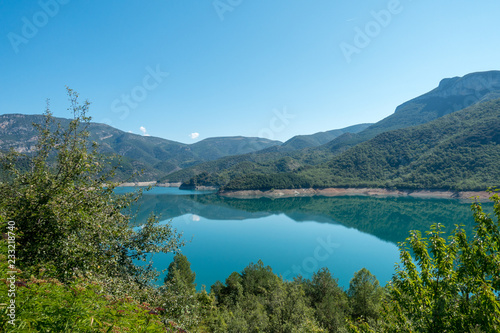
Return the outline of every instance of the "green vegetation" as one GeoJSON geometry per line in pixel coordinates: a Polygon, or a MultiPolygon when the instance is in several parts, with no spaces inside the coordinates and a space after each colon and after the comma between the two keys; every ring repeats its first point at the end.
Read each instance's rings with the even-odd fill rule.
{"type": "Polygon", "coordinates": [[[423,238],[419,231],[412,232],[406,243],[401,245],[401,267],[397,268],[392,284],[388,287],[391,301],[387,305],[388,314],[396,314],[388,325],[388,332],[498,332],[500,328],[500,258],[499,254],[500,238],[500,197],[496,193],[492,198],[495,204],[496,221],[484,213],[479,204],[474,204],[473,209],[476,226],[472,235],[468,236],[462,228],[458,226],[448,239],[444,238],[439,224],[435,226],[423,238]]]}
{"type": "MultiPolygon", "coordinates": [[[[8,253],[7,242],[2,240],[0,244],[0,272],[4,282],[0,283],[0,306],[1,310],[0,321],[1,332],[122,332],[126,330],[130,332],[158,332],[165,331],[165,326],[158,317],[157,311],[148,304],[129,297],[114,297],[102,292],[102,287],[99,283],[80,277],[62,284],[58,279],[44,277],[45,273],[43,269],[34,278],[33,274],[29,279],[20,278],[26,276],[23,271],[18,271],[16,275],[18,283],[15,290],[15,326],[8,322],[13,319],[7,316],[10,311],[7,306],[10,302],[10,280],[5,280],[6,277],[10,277],[6,253],[8,253]]],[[[2,222],[2,230],[7,226],[2,222]]]]}
{"type": "MultiPolygon", "coordinates": [[[[102,156],[98,154],[96,144],[88,141],[88,127],[90,119],[86,115],[89,103],[79,104],[76,93],[68,89],[68,93],[74,118],[65,129],[54,121],[48,109],[46,113],[44,124],[37,125],[38,139],[34,153],[29,155],[22,155],[13,151],[1,157],[7,175],[0,184],[0,219],[3,233],[8,236],[10,250],[15,246],[15,252],[3,252],[2,265],[9,258],[9,271],[17,271],[14,278],[27,289],[20,288],[16,299],[19,311],[16,317],[18,326],[28,331],[50,327],[66,327],[74,331],[102,331],[101,328],[120,327],[135,327],[136,332],[147,329],[134,326],[139,323],[153,327],[167,327],[153,322],[147,313],[151,309],[140,305],[145,301],[153,301],[160,306],[161,294],[150,286],[150,282],[159,275],[151,266],[138,264],[149,259],[151,253],[177,251],[183,243],[177,233],[168,225],[160,226],[153,215],[139,228],[132,229],[130,225],[131,216],[121,213],[136,199],[136,195],[118,196],[112,193],[117,184],[108,180],[114,175],[108,172],[102,156]],[[25,161],[29,168],[19,171],[19,160],[25,161]],[[130,320],[125,317],[126,313],[134,313],[130,320]],[[48,298],[42,293],[53,294],[54,298],[48,298]],[[136,301],[124,302],[131,297],[136,301]],[[4,221],[13,221],[10,225],[4,221]]],[[[1,296],[4,305],[0,325],[5,330],[18,331],[8,321],[6,305],[10,302],[5,291],[1,296]]],[[[7,265],[2,267],[2,278],[8,278],[7,265]]]]}
{"type": "Polygon", "coordinates": [[[194,292],[196,288],[195,280],[196,274],[191,271],[190,264],[186,256],[180,253],[177,253],[168,268],[168,273],[165,279],[165,284],[172,284],[177,286],[181,285],[189,289],[194,292]]]}
{"type": "Polygon", "coordinates": [[[358,133],[365,130],[373,124],[366,123],[368,124],[361,124],[350,126],[345,128],[316,133],[311,135],[299,135],[292,138],[283,143],[280,148],[288,150],[295,150],[307,148],[312,147],[317,147],[327,143],[340,136],[346,133],[358,133]]]}
{"type": "Polygon", "coordinates": [[[317,188],[336,187],[371,187],[421,189],[484,190],[491,185],[497,186],[500,178],[500,131],[500,99],[476,105],[448,115],[426,124],[410,128],[382,133],[371,140],[360,144],[333,158],[327,163],[289,173],[260,175],[252,174],[231,180],[223,189],[230,190],[262,189],[260,190],[309,187],[317,188]]]}
{"type": "Polygon", "coordinates": [[[225,157],[214,161],[206,162],[174,172],[161,179],[161,182],[184,182],[186,185],[194,182],[199,183],[199,185],[222,186],[226,185],[230,180],[250,174],[257,175],[261,175],[277,173],[283,173],[301,169],[306,166],[319,164],[327,161],[334,156],[328,152],[318,151],[307,148],[295,151],[282,150],[273,148],[249,154],[225,157]]]}
{"type": "Polygon", "coordinates": [[[12,151],[3,158],[4,166],[11,176],[0,184],[0,205],[3,215],[15,222],[20,232],[16,256],[21,269],[37,271],[40,267],[48,269],[52,277],[67,281],[77,274],[105,272],[106,277],[129,279],[142,283],[152,278],[153,272],[134,264],[134,260],[146,261],[148,253],[176,251],[181,243],[179,238],[169,226],[159,226],[153,216],[136,232],[129,227],[130,217],[121,213],[135,198],[131,196],[116,196],[113,191],[117,184],[108,180],[114,175],[105,171],[105,160],[97,152],[96,144],[88,141],[89,134],[87,128],[90,119],[86,115],[89,103],[78,105],[77,94],[68,90],[71,106],[75,119],[69,123],[67,131],[55,124],[48,110],[44,125],[36,125],[39,134],[35,154],[24,156],[12,151]],[[21,172],[16,167],[19,157],[29,160],[30,167],[27,172],[21,172]]]}
{"type": "Polygon", "coordinates": [[[500,328],[500,196],[492,194],[496,221],[484,212],[478,203],[471,205],[476,226],[470,235],[458,225],[446,240],[443,236],[443,228],[436,224],[424,237],[415,230],[401,247],[401,263],[389,285],[383,288],[366,268],[356,272],[347,291],[342,289],[328,269],[322,268],[309,279],[298,276],[292,281],[283,280],[261,261],[252,263],[240,272],[234,272],[223,282],[217,282],[207,291],[196,292],[194,273],[187,258],[178,252],[182,242],[179,235],[168,225],[160,226],[153,215],[139,227],[133,227],[131,216],[125,213],[136,195],[117,196],[112,192],[117,184],[109,181],[112,174],[104,164],[95,144],[89,141],[87,109],[89,103],[78,104],[76,92],[68,90],[74,118],[65,130],[54,122],[48,110],[43,125],[37,126],[39,134],[36,150],[30,156],[12,152],[1,157],[6,173],[0,184],[0,275],[0,330],[7,332],[285,332],[497,332],[500,328]],[[150,281],[159,275],[146,263],[155,252],[176,252],[163,285],[155,288],[150,281]],[[19,165],[29,166],[20,170],[19,165]]]}

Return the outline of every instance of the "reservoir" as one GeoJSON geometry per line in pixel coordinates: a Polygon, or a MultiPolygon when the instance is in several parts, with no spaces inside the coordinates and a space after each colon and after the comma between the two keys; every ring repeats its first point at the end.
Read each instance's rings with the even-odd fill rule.
{"type": "MultiPolygon", "coordinates": [[[[259,260],[272,267],[274,273],[290,280],[299,275],[309,279],[320,267],[327,267],[340,285],[347,289],[354,273],[364,267],[374,274],[382,285],[390,281],[399,258],[398,243],[405,240],[410,230],[420,230],[424,234],[432,224],[441,223],[447,232],[452,231],[456,224],[463,225],[469,235],[474,225],[470,203],[451,199],[419,199],[407,197],[377,197],[355,196],[333,197],[310,197],[243,199],[221,197],[212,192],[182,191],[175,188],[158,187],[145,192],[133,210],[137,215],[133,226],[140,226],[152,212],[160,216],[161,223],[169,223],[182,234],[186,244],[181,250],[191,263],[191,268],[196,274],[197,290],[206,285],[207,292],[218,279],[222,282],[234,271],[241,272],[246,266],[259,260]]],[[[174,254],[156,254],[153,259],[156,270],[166,269],[172,260],[174,254]]],[[[117,188],[117,194],[137,190],[134,188],[117,188]]],[[[483,202],[483,210],[492,212],[492,204],[483,202]]],[[[163,275],[157,283],[163,284],[163,275]]]]}

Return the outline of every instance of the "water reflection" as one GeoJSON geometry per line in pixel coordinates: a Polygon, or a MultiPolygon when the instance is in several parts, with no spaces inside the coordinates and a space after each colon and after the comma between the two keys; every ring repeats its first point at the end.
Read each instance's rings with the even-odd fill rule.
{"type": "MultiPolygon", "coordinates": [[[[375,236],[380,239],[394,243],[404,241],[410,230],[416,230],[427,231],[432,224],[439,223],[443,224],[448,232],[452,230],[456,224],[463,224],[468,232],[472,231],[473,220],[470,208],[471,204],[451,199],[419,199],[403,197],[355,197],[351,196],[339,197],[311,197],[242,199],[217,196],[214,192],[208,194],[192,192],[188,193],[174,189],[160,191],[155,189],[145,194],[139,202],[139,208],[136,224],[142,224],[152,211],[161,216],[162,221],[185,215],[191,214],[211,220],[239,220],[256,219],[278,214],[284,214],[296,222],[312,221],[331,224],[340,224],[375,236]]],[[[492,211],[492,204],[484,202],[483,206],[486,211],[492,211]]]]}
{"type": "MultiPolygon", "coordinates": [[[[209,287],[218,280],[224,281],[233,271],[239,272],[250,263],[261,259],[266,265],[270,265],[275,273],[289,279],[299,275],[310,278],[313,272],[322,267],[328,267],[341,286],[347,288],[354,272],[364,267],[376,275],[382,285],[389,281],[394,271],[394,264],[399,261],[398,242],[404,241],[410,230],[428,231],[431,224],[442,223],[449,232],[456,224],[463,224],[470,233],[474,224],[469,204],[455,200],[435,199],[352,197],[312,197],[244,199],[221,197],[213,193],[188,192],[170,188],[156,188],[145,194],[131,210],[138,214],[134,225],[141,225],[153,211],[161,216],[162,221],[172,220],[173,227],[183,233],[186,240],[193,240],[181,249],[191,263],[191,267],[196,273],[196,284],[209,287]]],[[[173,254],[160,254],[154,257],[154,266],[159,270],[167,268],[172,259],[173,254]]],[[[492,211],[492,204],[485,204],[486,211],[492,211]]],[[[132,189],[120,189],[121,194],[132,189]]]]}

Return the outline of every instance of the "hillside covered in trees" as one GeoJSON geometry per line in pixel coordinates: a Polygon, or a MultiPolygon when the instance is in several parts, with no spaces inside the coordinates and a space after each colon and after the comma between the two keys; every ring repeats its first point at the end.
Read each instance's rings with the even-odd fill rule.
{"type": "Polygon", "coordinates": [[[358,187],[370,187],[426,189],[473,190],[485,190],[490,186],[497,186],[500,176],[498,165],[500,161],[500,99],[484,102],[442,117],[429,123],[405,129],[385,132],[366,142],[360,144],[333,158],[327,163],[293,172],[267,175],[253,174],[231,180],[223,189],[227,190],[259,189],[263,190],[293,188],[358,187]]]}
{"type": "Polygon", "coordinates": [[[337,155],[359,144],[367,141],[382,133],[398,129],[408,128],[427,123],[470,106],[500,98],[500,71],[489,71],[468,74],[463,77],[443,79],[435,89],[398,106],[393,114],[359,131],[360,127],[354,127],[356,131],[350,130],[319,146],[305,146],[301,149],[290,151],[284,148],[288,142],[302,142],[300,136],[291,139],[282,145],[269,148],[252,154],[230,157],[201,164],[172,173],[164,179],[187,182],[192,178],[192,183],[209,184],[219,186],[224,186],[232,179],[253,174],[262,174],[295,172],[300,169],[319,165],[327,162],[337,155]],[[197,176],[204,173],[208,175],[197,176]]]}
{"type": "MultiPolygon", "coordinates": [[[[114,179],[123,181],[136,180],[148,181],[157,180],[174,171],[204,162],[218,159],[226,156],[244,154],[264,149],[282,143],[264,138],[232,137],[209,138],[190,145],[157,137],[145,136],[125,132],[104,124],[91,122],[88,126],[89,139],[99,143],[99,152],[111,158],[116,167],[114,179]]],[[[30,153],[35,149],[37,141],[37,133],[32,124],[42,124],[44,120],[42,115],[5,114],[0,116],[0,134],[1,150],[7,151],[11,148],[22,153],[30,153]]],[[[63,118],[56,118],[63,126],[68,126],[71,120],[63,118]]],[[[55,130],[54,126],[51,130],[55,130]]]]}

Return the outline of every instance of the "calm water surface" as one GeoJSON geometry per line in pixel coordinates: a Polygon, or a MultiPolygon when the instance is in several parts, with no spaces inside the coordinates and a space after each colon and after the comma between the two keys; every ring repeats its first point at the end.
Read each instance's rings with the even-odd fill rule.
{"type": "MultiPolygon", "coordinates": [[[[261,260],[275,272],[288,280],[299,274],[308,278],[321,267],[328,267],[341,286],[347,288],[354,272],[364,267],[370,270],[383,285],[390,280],[400,256],[397,243],[405,240],[409,230],[428,230],[430,225],[441,222],[450,232],[455,224],[464,224],[468,231],[472,231],[473,221],[469,203],[445,199],[386,198],[361,197],[311,197],[268,199],[246,199],[224,198],[209,192],[181,191],[175,188],[156,188],[144,194],[138,205],[136,225],[141,225],[152,211],[160,215],[162,223],[169,223],[184,235],[184,240],[191,241],[182,248],[196,274],[198,289],[204,284],[208,288],[218,280],[224,281],[234,271],[241,272],[249,263],[261,260]]],[[[170,254],[154,255],[155,267],[159,270],[166,269],[174,256],[170,254]]],[[[118,193],[133,192],[134,188],[119,188],[118,193]]],[[[488,203],[483,205],[487,211],[491,211],[492,205],[488,203]]]]}

